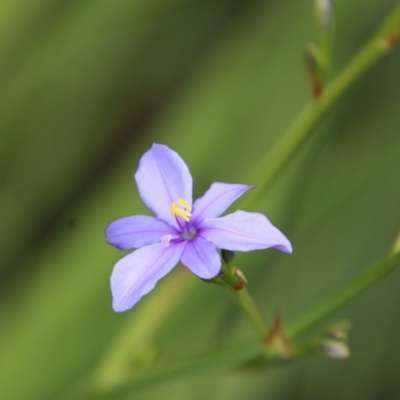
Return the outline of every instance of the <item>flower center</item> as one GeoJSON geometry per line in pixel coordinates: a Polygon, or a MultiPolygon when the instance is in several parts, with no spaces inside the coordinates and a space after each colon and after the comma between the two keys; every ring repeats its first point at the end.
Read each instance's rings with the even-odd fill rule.
{"type": "Polygon", "coordinates": [[[182,218],[185,222],[189,222],[190,221],[191,213],[191,207],[188,202],[182,199],[178,199],[176,202],[172,202],[171,205],[171,214],[172,218],[176,218],[176,216],[178,216],[182,218]]]}
{"type": "Polygon", "coordinates": [[[193,227],[185,227],[181,234],[181,237],[186,240],[191,240],[196,236],[197,232],[195,228],[193,227]]]}
{"type": "Polygon", "coordinates": [[[180,229],[181,237],[186,240],[192,240],[196,235],[196,231],[195,227],[190,224],[189,222],[192,215],[191,212],[192,208],[187,201],[179,198],[176,202],[171,202],[171,214],[172,218],[175,218],[178,225],[180,229]]]}

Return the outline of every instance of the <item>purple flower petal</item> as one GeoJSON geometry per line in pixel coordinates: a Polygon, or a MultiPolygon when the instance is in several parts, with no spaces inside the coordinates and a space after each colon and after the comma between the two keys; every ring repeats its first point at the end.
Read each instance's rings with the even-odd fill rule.
{"type": "Polygon", "coordinates": [[[140,196],[149,209],[151,209],[156,216],[174,227],[178,227],[176,222],[171,215],[171,204],[179,199],[184,199],[191,207],[192,203],[192,179],[188,167],[178,154],[164,145],[154,143],[151,149],[144,154],[140,160],[138,170],[134,173],[140,196]]]}
{"type": "Polygon", "coordinates": [[[220,272],[221,266],[221,261],[216,248],[215,245],[207,241],[200,237],[197,237],[188,242],[183,252],[181,259],[181,263],[189,269],[193,273],[203,279],[210,279],[216,276],[220,272]]]}
{"type": "Polygon", "coordinates": [[[263,249],[273,247],[288,253],[292,253],[292,247],[288,239],[275,227],[271,223],[264,215],[256,213],[250,213],[242,211],[237,211],[224,217],[204,219],[198,227],[198,234],[207,240],[215,244],[218,248],[236,251],[248,251],[256,249],[263,249]]]}
{"type": "Polygon", "coordinates": [[[251,186],[240,184],[234,184],[215,182],[210,187],[203,196],[196,200],[193,207],[192,223],[196,223],[206,218],[214,218],[219,216],[238,198],[248,190],[251,186]]]}
{"type": "Polygon", "coordinates": [[[105,235],[108,243],[116,247],[121,250],[127,250],[140,247],[151,244],[160,243],[163,236],[169,235],[172,237],[179,237],[179,233],[163,221],[151,216],[139,215],[134,215],[136,216],[125,217],[112,222],[108,226],[105,231],[105,235]]]}
{"type": "Polygon", "coordinates": [[[111,289],[113,297],[113,307],[114,311],[121,312],[128,310],[136,304],[140,299],[144,295],[151,291],[159,280],[172,270],[179,260],[186,244],[184,241],[167,246],[161,243],[143,247],[124,257],[114,267],[111,277],[111,289]]]}

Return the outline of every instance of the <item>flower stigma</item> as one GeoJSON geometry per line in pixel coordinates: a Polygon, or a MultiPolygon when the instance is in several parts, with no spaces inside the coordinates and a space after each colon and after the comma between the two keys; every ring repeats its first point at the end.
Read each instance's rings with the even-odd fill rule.
{"type": "Polygon", "coordinates": [[[169,246],[170,243],[172,239],[172,236],[170,235],[164,235],[163,237],[162,235],[161,241],[165,246],[169,246]]]}

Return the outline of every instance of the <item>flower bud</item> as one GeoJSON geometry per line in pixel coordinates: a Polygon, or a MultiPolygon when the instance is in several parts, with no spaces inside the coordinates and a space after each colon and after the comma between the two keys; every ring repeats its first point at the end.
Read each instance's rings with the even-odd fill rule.
{"type": "Polygon", "coordinates": [[[350,353],[349,349],[346,344],[340,341],[332,340],[325,340],[321,342],[319,346],[319,350],[324,354],[332,358],[339,359],[346,359],[349,357],[350,353]]]}
{"type": "Polygon", "coordinates": [[[321,28],[326,31],[329,31],[331,27],[332,17],[332,8],[330,0],[316,0],[316,6],[318,18],[321,28]]]}
{"type": "Polygon", "coordinates": [[[318,50],[315,44],[313,43],[308,43],[305,48],[305,63],[307,68],[311,75],[317,76],[318,72],[318,71],[320,63],[320,59],[318,55],[318,50]]]}
{"type": "Polygon", "coordinates": [[[397,237],[393,247],[392,252],[391,254],[395,254],[399,252],[400,252],[400,233],[397,237]]]}
{"type": "Polygon", "coordinates": [[[346,359],[350,356],[350,352],[346,342],[351,325],[348,321],[338,321],[325,330],[321,341],[318,346],[318,349],[324,354],[332,358],[339,359],[346,359]]]}
{"type": "Polygon", "coordinates": [[[325,335],[329,338],[333,340],[339,341],[343,341],[347,340],[348,334],[350,330],[351,326],[351,324],[347,321],[338,321],[338,322],[329,327],[325,332],[325,335]]]}
{"type": "Polygon", "coordinates": [[[221,254],[222,258],[225,263],[228,263],[234,259],[235,254],[234,252],[229,250],[221,249],[221,254]]]}

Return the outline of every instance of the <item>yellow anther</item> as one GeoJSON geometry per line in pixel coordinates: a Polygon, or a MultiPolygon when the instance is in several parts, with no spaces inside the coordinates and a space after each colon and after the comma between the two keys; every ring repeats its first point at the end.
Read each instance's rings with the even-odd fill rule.
{"type": "Polygon", "coordinates": [[[182,199],[178,199],[177,202],[180,205],[190,212],[191,211],[191,207],[187,201],[182,199]]]}
{"type": "Polygon", "coordinates": [[[178,199],[177,202],[175,202],[171,203],[171,214],[174,219],[176,215],[180,216],[184,221],[188,222],[190,219],[191,215],[190,210],[191,212],[191,208],[188,202],[182,199],[178,199]],[[179,207],[183,207],[183,209],[181,208],[179,207]]]}

